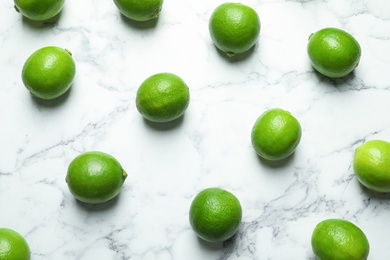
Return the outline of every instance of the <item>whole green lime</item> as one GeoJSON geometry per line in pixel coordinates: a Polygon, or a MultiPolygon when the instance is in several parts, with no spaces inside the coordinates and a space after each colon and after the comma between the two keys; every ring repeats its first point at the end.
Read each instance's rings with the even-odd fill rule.
{"type": "Polygon", "coordinates": [[[311,242],[313,251],[318,260],[366,260],[369,253],[369,243],[367,238],[361,229],[349,221],[338,219],[328,219],[318,223],[312,234],[311,242]]]}
{"type": "Polygon", "coordinates": [[[324,28],[310,35],[307,50],[312,65],[314,69],[323,75],[332,78],[338,78],[346,76],[354,70],[358,66],[361,55],[361,49],[357,40],[350,34],[342,30],[335,28],[324,28]]]}
{"type": "Polygon", "coordinates": [[[11,229],[5,228],[0,228],[0,260],[29,260],[31,255],[29,246],[24,237],[15,231],[11,229]]]}
{"type": "Polygon", "coordinates": [[[240,3],[233,3],[230,2],[219,5],[213,12],[209,21],[209,33],[216,47],[224,52],[229,56],[233,56],[236,54],[244,53],[254,46],[258,39],[260,32],[260,28],[261,26],[259,17],[256,11],[250,7],[240,3]]]}
{"type": "Polygon", "coordinates": [[[103,152],[91,151],[82,154],[73,159],[68,168],[66,179],[66,181],[71,192],[75,198],[83,202],[96,204],[97,203],[102,203],[110,200],[117,196],[120,192],[127,175],[127,174],[118,161],[112,156],[103,152]]]}
{"type": "Polygon", "coordinates": [[[114,2],[121,13],[125,16],[133,20],[142,22],[158,18],[159,15],[162,9],[163,0],[141,0],[143,1],[135,0],[114,0],[114,2]]]}
{"type": "Polygon", "coordinates": [[[43,21],[51,19],[55,16],[62,10],[65,0],[14,0],[14,4],[15,10],[19,12],[28,19],[36,21],[43,21]]]}
{"type": "Polygon", "coordinates": [[[36,51],[25,61],[22,71],[22,79],[25,86],[33,96],[47,100],[54,99],[62,95],[71,87],[76,71],[75,64],[71,54],[68,50],[53,46],[47,46],[36,51]]]}
{"type": "Polygon", "coordinates": [[[360,183],[369,189],[374,191],[381,192],[390,192],[390,143],[382,140],[371,140],[366,142],[361,145],[355,150],[353,164],[353,168],[356,176],[360,183]]]}
{"type": "Polygon", "coordinates": [[[214,188],[209,188],[202,191],[193,199],[190,209],[189,218],[190,216],[190,223],[195,233],[201,238],[210,242],[219,242],[224,241],[232,237],[238,230],[242,217],[242,209],[239,200],[231,193],[223,189],[212,187],[214,188]]]}
{"type": "Polygon", "coordinates": [[[274,108],[266,111],[259,117],[253,126],[251,136],[252,144],[256,152],[263,158],[269,160],[280,160],[289,156],[294,152],[300,141],[302,132],[299,121],[289,112],[278,108],[274,108]]]}
{"type": "Polygon", "coordinates": [[[163,123],[172,121],[183,115],[189,104],[190,96],[189,89],[185,82],[181,78],[174,74],[170,73],[160,73],[151,76],[144,81],[139,88],[136,95],[136,107],[143,117],[153,122],[163,123]]]}

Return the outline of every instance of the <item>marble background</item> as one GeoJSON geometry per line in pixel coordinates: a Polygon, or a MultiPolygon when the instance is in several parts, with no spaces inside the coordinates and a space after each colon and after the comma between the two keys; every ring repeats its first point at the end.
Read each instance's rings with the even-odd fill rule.
{"type": "Polygon", "coordinates": [[[23,235],[30,245],[33,259],[174,259],[178,260],[221,259],[314,259],[310,243],[311,232],[317,223],[327,218],[342,218],[357,224],[369,238],[371,248],[369,260],[390,259],[390,195],[371,192],[359,185],[351,167],[354,150],[366,140],[377,139],[390,140],[390,2],[386,0],[242,0],[258,12],[262,26],[259,40],[253,49],[244,55],[229,59],[215,48],[209,36],[208,20],[214,8],[224,2],[220,0],[197,1],[165,0],[159,20],[140,24],[122,17],[112,0],[66,0],[63,10],[57,18],[45,24],[28,21],[13,10],[13,1],[0,1],[0,226],[14,229],[23,235]],[[111,202],[100,205],[87,205],[77,202],[71,195],[65,182],[67,167],[75,156],[90,150],[104,151],[116,157],[129,174],[120,195],[111,202]],[[224,243],[210,244],[199,240],[192,231],[188,219],[189,206],[194,196],[201,190],[214,185],[233,192],[240,199],[243,209],[243,220],[237,235],[224,243]],[[76,62],[77,74],[72,88],[64,97],[52,102],[43,102],[33,98],[23,86],[20,75],[25,59],[36,50],[49,44],[70,49],[76,62]],[[172,72],[183,78],[190,88],[191,102],[183,118],[172,124],[159,125],[147,123],[135,108],[135,93],[144,79],[159,72],[172,72]],[[330,80],[315,73],[309,63],[306,51],[308,35],[324,27],[337,27],[348,31],[360,42],[362,50],[361,62],[353,74],[343,79],[330,80]],[[251,147],[250,132],[257,117],[267,109],[276,107],[288,110],[301,122],[303,130],[301,142],[293,156],[279,163],[270,163],[260,159],[251,147]]]}

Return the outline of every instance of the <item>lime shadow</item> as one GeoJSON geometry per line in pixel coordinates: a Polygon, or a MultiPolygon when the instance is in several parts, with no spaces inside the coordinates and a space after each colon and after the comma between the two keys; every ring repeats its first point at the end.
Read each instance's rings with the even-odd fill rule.
{"type": "Polygon", "coordinates": [[[363,185],[359,182],[359,187],[361,188],[362,192],[368,196],[368,201],[372,200],[379,201],[386,201],[390,200],[390,193],[383,192],[379,192],[371,190],[363,185]]]}
{"type": "Polygon", "coordinates": [[[197,239],[200,245],[204,251],[219,251],[224,248],[223,247],[224,242],[210,242],[203,239],[199,237],[197,237],[197,239]]]}
{"type": "Polygon", "coordinates": [[[72,85],[65,93],[58,97],[54,99],[50,99],[48,100],[39,98],[30,94],[31,97],[34,102],[35,103],[40,106],[47,107],[56,107],[60,105],[65,102],[68,98],[71,92],[72,87],[73,89],[73,83],[72,85]]]}
{"type": "Polygon", "coordinates": [[[200,245],[204,251],[208,251],[212,252],[217,251],[221,251],[222,249],[223,255],[230,255],[230,253],[234,251],[237,239],[238,239],[238,232],[230,238],[224,241],[220,242],[210,242],[198,237],[197,238],[200,245]]]}
{"type": "Polygon", "coordinates": [[[331,87],[335,87],[339,88],[347,86],[351,86],[347,83],[349,83],[355,79],[356,77],[353,71],[347,75],[343,77],[339,78],[331,78],[323,75],[317,71],[313,68],[314,74],[315,75],[317,80],[324,83],[326,86],[331,87]]]}
{"type": "Polygon", "coordinates": [[[279,168],[284,167],[290,163],[293,159],[295,156],[295,152],[283,159],[279,160],[269,160],[265,159],[256,153],[256,155],[260,163],[270,168],[279,168]]]}
{"type": "Polygon", "coordinates": [[[119,193],[119,194],[110,200],[102,203],[95,203],[97,204],[83,202],[76,199],[76,204],[78,207],[83,209],[89,212],[101,212],[105,211],[110,210],[116,206],[117,205],[120,198],[121,193],[119,193]]]}
{"type": "Polygon", "coordinates": [[[135,29],[142,30],[153,29],[157,26],[159,18],[160,17],[146,21],[136,21],[131,19],[120,13],[120,17],[123,22],[130,27],[131,27],[135,29]]]}
{"type": "Polygon", "coordinates": [[[148,120],[144,118],[143,119],[144,123],[149,127],[159,131],[168,131],[168,130],[180,127],[183,123],[185,114],[184,116],[184,113],[183,115],[176,119],[172,121],[164,123],[154,122],[148,120]]]}
{"type": "Polygon", "coordinates": [[[38,29],[47,27],[50,28],[54,27],[57,25],[58,25],[59,20],[61,19],[62,11],[59,12],[59,13],[52,18],[42,21],[36,21],[29,19],[24,16],[22,16],[22,20],[23,24],[33,29],[38,29]]]}
{"type": "Polygon", "coordinates": [[[251,57],[255,51],[257,47],[258,43],[257,43],[248,50],[242,53],[236,54],[232,56],[229,55],[225,52],[221,50],[214,45],[215,49],[216,49],[218,54],[223,58],[230,62],[230,63],[234,63],[244,61],[248,59],[249,59],[250,55],[251,57]]]}

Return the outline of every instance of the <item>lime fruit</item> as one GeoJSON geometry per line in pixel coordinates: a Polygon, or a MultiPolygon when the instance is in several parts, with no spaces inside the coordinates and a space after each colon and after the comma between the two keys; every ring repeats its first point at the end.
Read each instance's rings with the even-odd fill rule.
{"type": "Polygon", "coordinates": [[[259,117],[253,126],[251,136],[252,144],[256,152],[263,158],[269,160],[280,160],[286,158],[294,152],[300,141],[302,132],[300,124],[296,118],[289,112],[278,108],[274,108],[266,111],[259,117]]]}
{"type": "Polygon", "coordinates": [[[133,20],[142,22],[154,19],[158,17],[162,9],[163,0],[141,0],[143,1],[135,0],[114,0],[114,2],[121,13],[125,16],[133,20]]]}
{"type": "Polygon", "coordinates": [[[189,104],[190,95],[188,87],[182,79],[176,75],[171,73],[160,73],[151,76],[144,81],[139,88],[136,95],[136,107],[143,117],[153,122],[159,122],[161,123],[173,121],[183,115],[189,104]]]}
{"type": "Polygon", "coordinates": [[[223,189],[212,187],[214,188],[209,188],[202,191],[194,198],[190,207],[190,211],[189,215],[190,219],[190,223],[195,233],[201,238],[210,242],[222,242],[232,237],[237,231],[241,222],[242,214],[242,209],[239,200],[231,193],[223,189]]]}
{"type": "Polygon", "coordinates": [[[353,168],[356,176],[360,183],[369,189],[378,192],[390,192],[390,143],[382,140],[373,140],[365,142],[361,145],[355,150],[353,164],[353,168]]]}
{"type": "Polygon", "coordinates": [[[224,52],[229,56],[233,56],[236,54],[244,53],[254,46],[258,39],[261,25],[259,17],[255,10],[248,6],[238,3],[232,3],[228,2],[220,5],[213,12],[209,20],[209,33],[216,47],[224,52]]]}
{"type": "Polygon", "coordinates": [[[29,246],[23,236],[11,229],[5,228],[0,228],[0,260],[29,260],[31,255],[29,246]]]}
{"type": "Polygon", "coordinates": [[[47,100],[54,99],[62,95],[71,87],[76,71],[75,64],[71,54],[68,50],[53,46],[48,46],[35,51],[26,61],[22,70],[22,79],[24,84],[33,96],[47,100]]]}
{"type": "Polygon", "coordinates": [[[361,55],[361,49],[357,40],[350,34],[342,30],[335,28],[324,28],[310,35],[307,50],[312,65],[314,69],[323,75],[332,78],[340,78],[346,76],[358,66],[361,55]]]}
{"type": "Polygon", "coordinates": [[[312,234],[311,242],[313,251],[318,260],[363,260],[367,259],[369,252],[369,243],[366,236],[361,229],[349,221],[338,219],[327,219],[317,224],[312,234]]]}
{"type": "Polygon", "coordinates": [[[16,11],[17,11],[27,18],[34,21],[43,21],[51,19],[55,16],[62,10],[65,0],[14,0],[14,6],[16,11]]]}
{"type": "Polygon", "coordinates": [[[97,203],[102,203],[110,200],[117,196],[120,192],[127,175],[118,161],[110,155],[102,152],[93,151],[82,154],[73,159],[68,168],[66,179],[66,181],[71,192],[75,198],[83,202],[96,204],[97,203]]]}

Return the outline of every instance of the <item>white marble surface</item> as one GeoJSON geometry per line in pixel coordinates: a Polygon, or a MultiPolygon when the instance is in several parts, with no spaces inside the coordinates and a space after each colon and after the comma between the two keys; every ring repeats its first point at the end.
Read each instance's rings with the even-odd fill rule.
{"type": "Polygon", "coordinates": [[[197,1],[165,0],[160,18],[153,23],[137,24],[122,17],[111,0],[66,0],[64,8],[57,20],[45,25],[29,22],[13,10],[13,1],[0,1],[0,226],[14,229],[25,236],[31,248],[33,259],[173,259],[177,260],[222,259],[314,259],[311,249],[310,239],[313,228],[320,221],[327,218],[344,218],[356,224],[367,234],[371,247],[370,260],[390,259],[390,195],[373,193],[360,186],[351,167],[354,149],[366,140],[377,139],[390,140],[390,2],[386,0],[259,0],[243,0],[259,13],[262,25],[258,43],[248,54],[229,60],[212,45],[208,30],[208,19],[214,8],[224,2],[220,0],[197,1]],[[92,150],[100,150],[114,155],[128,172],[129,176],[119,197],[103,205],[90,206],[79,203],[72,197],[64,180],[68,165],[77,154],[92,150]],[[200,241],[191,230],[188,219],[189,206],[193,198],[201,189],[216,186],[229,190],[240,199],[243,209],[243,221],[237,235],[227,242],[213,245],[200,241]],[[31,97],[22,84],[20,74],[24,62],[33,51],[48,45],[55,45],[72,50],[78,72],[70,92],[56,102],[41,102],[31,97]],[[137,87],[150,75],[163,71],[175,73],[185,80],[191,91],[190,105],[183,118],[174,124],[159,126],[145,122],[134,106],[137,87]],[[361,44],[362,56],[360,64],[351,76],[340,80],[330,80],[312,72],[306,52],[308,34],[324,27],[337,27],[352,33],[361,44]],[[270,164],[258,158],[250,144],[250,131],[257,117],[267,109],[275,107],[284,108],[296,116],[303,128],[301,143],[292,157],[278,164],[270,164]]]}

